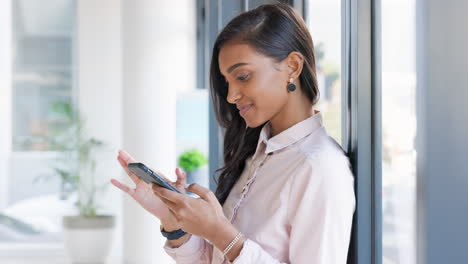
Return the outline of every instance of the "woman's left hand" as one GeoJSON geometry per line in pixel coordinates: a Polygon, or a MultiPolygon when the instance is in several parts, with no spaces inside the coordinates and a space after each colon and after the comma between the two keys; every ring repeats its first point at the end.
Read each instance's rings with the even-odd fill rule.
{"type": "Polygon", "coordinates": [[[154,192],[167,206],[169,210],[174,216],[183,230],[187,232],[204,238],[213,241],[216,237],[219,230],[223,230],[223,226],[230,223],[228,219],[225,216],[221,205],[212,191],[197,184],[191,184],[186,190],[201,196],[197,198],[184,194],[180,194],[170,190],[166,189],[155,184],[152,184],[152,188],[154,192]]]}

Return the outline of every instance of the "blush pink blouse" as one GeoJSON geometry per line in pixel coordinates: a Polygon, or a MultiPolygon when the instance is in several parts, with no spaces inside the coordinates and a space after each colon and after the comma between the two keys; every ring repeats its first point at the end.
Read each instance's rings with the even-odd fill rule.
{"type": "Polygon", "coordinates": [[[350,240],[352,220],[355,208],[354,179],[348,159],[340,147],[327,133],[322,123],[322,114],[317,110],[314,115],[296,124],[275,136],[270,138],[270,126],[269,122],[261,130],[255,154],[247,159],[245,169],[231,191],[223,206],[225,215],[237,229],[247,237],[239,256],[232,262],[222,256],[222,250],[215,247],[208,241],[201,237],[193,235],[186,243],[177,248],[170,248],[166,242],[164,249],[177,263],[248,264],[286,263],[299,264],[345,264],[350,240]]]}

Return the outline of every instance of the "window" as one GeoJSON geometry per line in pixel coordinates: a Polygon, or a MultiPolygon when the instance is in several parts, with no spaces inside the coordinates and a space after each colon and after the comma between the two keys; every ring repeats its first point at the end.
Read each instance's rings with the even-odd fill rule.
{"type": "Polygon", "coordinates": [[[72,87],[73,75],[73,49],[75,13],[74,1],[13,1],[13,64],[12,83],[13,109],[12,113],[13,127],[13,151],[39,151],[54,150],[50,143],[51,133],[53,126],[61,122],[55,113],[54,106],[60,103],[72,104],[73,98],[73,91],[72,87]]]}
{"type": "Polygon", "coordinates": [[[6,183],[0,187],[0,191],[4,200],[0,209],[0,242],[25,244],[38,243],[56,243],[62,240],[61,233],[61,215],[73,211],[73,205],[61,199],[58,194],[59,184],[58,176],[46,181],[39,181],[53,174],[50,164],[57,153],[51,143],[53,128],[63,122],[58,105],[71,105],[75,99],[73,86],[74,72],[73,48],[74,44],[76,7],[74,0],[60,1],[23,1],[11,1],[12,24],[12,79],[11,88],[12,99],[11,124],[5,125],[12,128],[12,153],[8,153],[9,159],[1,162],[8,163],[8,173],[0,175],[2,182],[6,183]]]}
{"type": "MultiPolygon", "coordinates": [[[[206,87],[209,68],[205,63],[206,41],[206,26],[207,20],[205,12],[206,8],[204,1],[197,0],[188,8],[184,9],[188,18],[185,22],[184,27],[188,25],[193,26],[190,30],[184,31],[181,35],[186,41],[180,45],[181,52],[187,53],[187,60],[182,64],[187,65],[184,79],[190,79],[177,87],[176,124],[176,129],[177,133],[176,137],[177,145],[176,149],[177,161],[183,155],[187,158],[202,154],[207,160],[209,153],[209,108],[210,100],[208,87],[206,87]]],[[[188,172],[187,176],[188,183],[195,182],[205,187],[209,187],[209,174],[208,163],[206,163],[192,172],[188,172]]],[[[181,167],[187,171],[179,162],[177,166],[181,167]]]]}
{"type": "Polygon", "coordinates": [[[416,124],[416,68],[415,39],[416,13],[414,0],[409,1],[382,0],[381,9],[382,18],[381,22],[382,74],[382,179],[383,191],[382,208],[383,212],[382,221],[382,254],[384,264],[391,264],[396,263],[405,264],[416,263],[415,217],[416,211],[416,155],[415,146],[416,124]]]}
{"type": "Polygon", "coordinates": [[[341,144],[341,0],[310,0],[306,6],[306,16],[308,27],[313,39],[315,48],[316,64],[317,75],[320,94],[320,99],[317,108],[322,112],[324,119],[324,123],[330,135],[341,144]]]}

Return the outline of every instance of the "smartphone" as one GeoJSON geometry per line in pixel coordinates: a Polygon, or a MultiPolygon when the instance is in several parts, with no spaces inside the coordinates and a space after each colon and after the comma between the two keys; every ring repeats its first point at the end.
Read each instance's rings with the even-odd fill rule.
{"type": "Polygon", "coordinates": [[[143,180],[147,183],[154,183],[164,188],[174,191],[178,193],[182,193],[179,191],[169,183],[162,177],[153,171],[145,165],[142,163],[129,163],[128,165],[128,169],[138,176],[139,178],[143,180]]]}

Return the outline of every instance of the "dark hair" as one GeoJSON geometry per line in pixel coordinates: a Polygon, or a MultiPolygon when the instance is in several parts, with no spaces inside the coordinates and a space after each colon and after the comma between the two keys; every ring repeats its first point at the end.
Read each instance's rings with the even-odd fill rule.
{"type": "Polygon", "coordinates": [[[316,78],[314,49],[312,39],[304,20],[293,8],[284,3],[262,5],[252,10],[241,13],[230,21],[219,34],[214,44],[210,69],[210,83],[211,95],[217,119],[221,127],[225,128],[224,145],[224,167],[217,169],[216,172],[221,171],[215,195],[222,206],[232,188],[244,170],[246,159],[254,154],[261,130],[265,123],[255,128],[246,128],[246,123],[239,113],[236,105],[227,102],[227,82],[220,72],[218,58],[221,47],[228,41],[235,40],[248,44],[254,49],[264,55],[272,58],[278,62],[282,61],[293,51],[301,53],[304,58],[304,65],[299,78],[302,91],[314,105],[317,101],[319,92],[316,78]]]}

